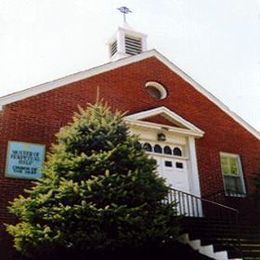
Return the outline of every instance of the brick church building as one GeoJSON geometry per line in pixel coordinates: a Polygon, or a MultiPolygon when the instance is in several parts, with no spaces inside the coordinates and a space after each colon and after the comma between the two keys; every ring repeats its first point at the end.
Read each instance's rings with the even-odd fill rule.
{"type": "Polygon", "coordinates": [[[86,107],[87,103],[95,103],[98,88],[101,97],[114,109],[127,112],[125,119],[130,128],[131,132],[139,135],[144,148],[149,155],[156,159],[158,166],[157,170],[172,188],[195,197],[214,201],[239,210],[245,215],[254,212],[254,205],[250,200],[255,188],[253,179],[259,169],[260,133],[233,112],[198,83],[156,50],[146,50],[146,35],[133,30],[126,26],[119,28],[109,44],[110,62],[103,65],[14,93],[0,98],[0,187],[1,191],[0,204],[0,232],[4,235],[4,227],[2,223],[9,222],[11,217],[7,210],[8,202],[11,201],[31,185],[31,180],[41,178],[41,167],[46,153],[60,128],[70,122],[74,112],[78,110],[78,106],[86,107]]]}

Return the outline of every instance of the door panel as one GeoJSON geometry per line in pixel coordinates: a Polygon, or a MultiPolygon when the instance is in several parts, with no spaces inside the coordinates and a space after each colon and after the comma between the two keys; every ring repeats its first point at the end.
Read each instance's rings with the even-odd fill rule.
{"type": "Polygon", "coordinates": [[[167,184],[178,190],[183,191],[188,193],[190,192],[189,185],[187,168],[187,164],[185,160],[169,158],[166,158],[162,156],[154,156],[154,159],[156,159],[158,167],[157,170],[160,175],[166,179],[167,184]]]}

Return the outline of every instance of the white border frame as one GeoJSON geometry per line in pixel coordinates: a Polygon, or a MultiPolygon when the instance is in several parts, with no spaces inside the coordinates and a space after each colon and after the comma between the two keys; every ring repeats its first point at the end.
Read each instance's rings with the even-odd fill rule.
{"type": "MultiPolygon", "coordinates": [[[[154,97],[155,98],[161,100],[166,98],[168,94],[166,89],[163,85],[158,82],[154,81],[149,81],[145,83],[145,89],[148,89],[150,87],[152,87],[156,89],[160,92],[161,96],[160,98],[154,97]]],[[[148,91],[149,90],[147,90],[148,94],[153,97],[148,91]]]]}
{"type": "Polygon", "coordinates": [[[32,181],[37,180],[42,177],[42,171],[41,173],[41,177],[37,178],[32,178],[25,176],[20,177],[18,176],[11,175],[8,171],[9,159],[9,155],[11,143],[15,142],[16,143],[27,144],[32,145],[39,146],[43,148],[42,160],[41,163],[42,163],[41,170],[41,172],[45,161],[46,155],[46,145],[37,143],[25,142],[21,141],[9,140],[7,146],[6,158],[5,165],[5,171],[4,176],[8,178],[15,179],[19,179],[30,180],[32,181]]]}

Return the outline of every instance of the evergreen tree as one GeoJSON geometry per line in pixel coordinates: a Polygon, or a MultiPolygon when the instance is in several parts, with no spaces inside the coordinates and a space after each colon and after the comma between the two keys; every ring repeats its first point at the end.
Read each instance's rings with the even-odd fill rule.
{"type": "Polygon", "coordinates": [[[119,112],[112,113],[108,106],[99,102],[94,105],[89,105],[86,110],[80,109],[68,126],[62,128],[57,135],[57,144],[53,145],[44,167],[42,178],[38,180],[32,188],[26,191],[27,196],[20,196],[11,203],[10,211],[20,219],[16,225],[7,225],[7,230],[14,238],[15,248],[23,254],[28,256],[55,254],[76,252],[82,255],[92,252],[113,252],[127,248],[133,249],[157,245],[175,237],[178,231],[176,212],[173,204],[162,203],[168,194],[168,189],[163,179],[157,176],[155,161],[147,157],[136,136],[131,136],[126,125],[122,120],[123,114],[119,112]]]}

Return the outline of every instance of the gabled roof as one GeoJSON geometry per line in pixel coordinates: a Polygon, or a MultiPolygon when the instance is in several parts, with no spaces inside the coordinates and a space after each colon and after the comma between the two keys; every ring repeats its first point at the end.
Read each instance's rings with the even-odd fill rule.
{"type": "Polygon", "coordinates": [[[128,124],[130,124],[144,126],[152,128],[167,128],[167,129],[181,134],[190,135],[198,137],[202,137],[204,135],[204,131],[203,131],[174,112],[164,106],[156,108],[129,115],[124,118],[128,124]],[[178,125],[178,127],[174,126],[166,125],[159,124],[147,121],[145,121],[145,119],[150,117],[157,116],[158,115],[162,116],[165,118],[170,122],[174,123],[174,124],[178,125]]]}
{"type": "Polygon", "coordinates": [[[6,96],[0,97],[0,111],[3,106],[38,94],[54,89],[58,88],[71,83],[91,77],[96,75],[102,73],[128,65],[151,57],[155,57],[170,69],[195,88],[195,89],[206,97],[232,118],[249,132],[257,138],[260,139],[260,133],[240,117],[232,111],[218,99],[199,84],[174,64],[156,50],[149,50],[138,55],[128,57],[96,67],[90,69],[73,74],[67,76],[56,80],[32,87],[6,96]]]}

